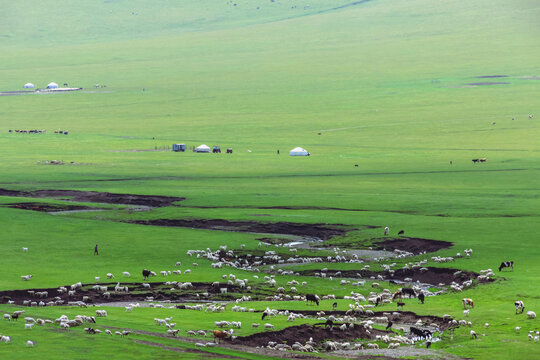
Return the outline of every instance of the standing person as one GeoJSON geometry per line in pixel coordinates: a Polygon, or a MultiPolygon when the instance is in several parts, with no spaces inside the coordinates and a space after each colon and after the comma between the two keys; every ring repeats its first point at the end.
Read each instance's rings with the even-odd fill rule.
{"type": "Polygon", "coordinates": [[[96,243],[94,250],[94,255],[99,255],[98,250],[98,246],[96,243]]]}

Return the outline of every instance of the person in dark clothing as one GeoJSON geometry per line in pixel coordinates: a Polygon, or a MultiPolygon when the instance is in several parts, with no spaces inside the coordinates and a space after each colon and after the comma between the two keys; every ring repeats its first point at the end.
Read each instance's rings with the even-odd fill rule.
{"type": "Polygon", "coordinates": [[[96,243],[94,250],[94,255],[99,255],[98,250],[98,246],[96,243]]]}

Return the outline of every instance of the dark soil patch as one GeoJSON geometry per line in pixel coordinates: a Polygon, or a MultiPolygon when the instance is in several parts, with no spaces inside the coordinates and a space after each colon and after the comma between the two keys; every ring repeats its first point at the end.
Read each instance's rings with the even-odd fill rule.
{"type": "MultiPolygon", "coordinates": [[[[85,302],[89,304],[95,303],[125,301],[143,301],[148,297],[152,297],[157,301],[170,300],[179,302],[197,300],[233,300],[237,298],[233,293],[242,293],[257,298],[250,292],[242,289],[235,285],[229,285],[222,283],[218,288],[209,283],[192,283],[193,287],[191,289],[181,290],[173,285],[166,285],[162,282],[158,282],[150,283],[151,289],[144,288],[140,283],[130,283],[120,281],[121,286],[129,286],[129,293],[115,292],[114,287],[117,283],[100,283],[99,286],[107,286],[111,295],[109,299],[105,299],[101,293],[91,288],[96,284],[83,284],[82,290],[77,290],[75,296],[70,296],[57,292],[58,288],[30,289],[0,291],[0,303],[6,303],[10,300],[15,301],[15,304],[22,305],[24,300],[39,301],[47,302],[54,301],[57,296],[64,300],[64,305],[69,302],[82,301],[84,295],[90,298],[85,302]],[[42,298],[29,294],[28,291],[40,292],[47,291],[49,296],[42,298]],[[219,288],[227,288],[228,292],[222,295],[219,288]],[[175,288],[174,292],[170,292],[170,288],[175,288]],[[208,296],[203,296],[202,293],[208,293],[208,296]]],[[[70,286],[64,286],[69,289],[70,286]]]]}
{"type": "Polygon", "coordinates": [[[508,77],[508,75],[486,75],[482,76],[476,76],[476,78],[501,78],[508,77]]]}
{"type": "Polygon", "coordinates": [[[368,333],[364,327],[356,324],[355,323],[353,328],[342,331],[336,327],[342,325],[335,322],[333,330],[325,329],[323,322],[319,324],[311,325],[304,324],[299,326],[293,326],[277,331],[269,331],[258,333],[243,337],[239,337],[234,340],[227,339],[227,342],[251,346],[266,346],[269,342],[286,343],[291,346],[296,342],[305,343],[311,338],[319,345],[328,340],[336,340],[341,341],[348,340],[352,340],[360,338],[365,339],[374,339],[376,335],[381,335],[388,334],[389,332],[373,329],[368,333]]]}
{"type": "Polygon", "coordinates": [[[96,210],[97,208],[90,207],[84,206],[72,205],[54,204],[31,202],[26,203],[20,203],[6,204],[3,205],[12,208],[42,212],[55,212],[64,211],[85,210],[96,210]]]}
{"type": "Polygon", "coordinates": [[[348,230],[341,228],[345,225],[309,224],[281,222],[273,223],[264,223],[245,221],[231,221],[219,219],[159,219],[155,220],[139,220],[129,222],[144,225],[164,226],[177,227],[185,227],[203,229],[242,232],[261,233],[282,234],[304,236],[326,240],[336,236],[344,235],[348,230]]]}
{"type": "Polygon", "coordinates": [[[508,82],[480,82],[476,83],[469,83],[465,85],[476,86],[485,86],[496,85],[511,84],[508,82]]]}
{"type": "Polygon", "coordinates": [[[405,238],[392,239],[374,243],[375,249],[380,250],[392,250],[396,249],[410,252],[414,254],[427,253],[435,252],[442,249],[450,248],[454,244],[451,242],[419,238],[415,238],[403,237],[405,238]]]}
{"type": "Polygon", "coordinates": [[[186,199],[182,197],[156,196],[152,195],[120,194],[104,192],[69,190],[47,190],[23,191],[0,189],[0,196],[26,197],[35,198],[59,198],[72,201],[83,202],[106,203],[111,204],[139,205],[153,207],[159,207],[170,206],[174,202],[186,199]]]}
{"type": "MultiPolygon", "coordinates": [[[[377,272],[362,270],[341,270],[340,278],[365,278],[376,277],[380,275],[384,276],[385,281],[391,281],[395,280],[402,281],[406,278],[412,279],[412,282],[419,282],[427,284],[436,285],[440,284],[449,285],[453,282],[460,283],[471,279],[475,279],[479,274],[472,272],[464,271],[456,269],[446,268],[427,267],[428,270],[424,272],[418,270],[406,269],[396,269],[393,274],[386,272],[377,272]],[[456,271],[460,274],[455,275],[456,271]]],[[[299,271],[300,275],[313,276],[319,270],[307,270],[305,271],[299,271]]],[[[335,273],[340,270],[326,271],[327,276],[332,276],[336,277],[335,273]]]]}

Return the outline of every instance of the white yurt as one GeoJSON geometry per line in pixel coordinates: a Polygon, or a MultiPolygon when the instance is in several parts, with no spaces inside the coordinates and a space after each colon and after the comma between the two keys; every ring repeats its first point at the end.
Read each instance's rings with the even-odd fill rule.
{"type": "Polygon", "coordinates": [[[210,153],[211,151],[210,147],[204,144],[203,144],[195,148],[195,152],[202,153],[210,153]]]}
{"type": "Polygon", "coordinates": [[[309,152],[304,149],[300,147],[295,147],[297,148],[292,149],[289,154],[291,156],[309,156],[310,154],[309,152]]]}
{"type": "Polygon", "coordinates": [[[27,83],[22,87],[27,88],[35,88],[34,84],[30,83],[27,83]]]}
{"type": "Polygon", "coordinates": [[[54,89],[58,88],[58,84],[53,82],[52,82],[48,84],[47,87],[49,89],[54,89]]]}

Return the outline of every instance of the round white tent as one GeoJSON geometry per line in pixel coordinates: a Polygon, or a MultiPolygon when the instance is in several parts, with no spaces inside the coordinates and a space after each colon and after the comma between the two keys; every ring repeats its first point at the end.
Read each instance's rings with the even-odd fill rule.
{"type": "Polygon", "coordinates": [[[27,88],[35,88],[34,84],[31,83],[27,83],[22,87],[27,88]]]}
{"type": "Polygon", "coordinates": [[[48,84],[47,87],[49,89],[54,89],[58,88],[58,84],[53,82],[52,82],[48,84]]]}
{"type": "Polygon", "coordinates": [[[207,145],[203,144],[195,148],[195,152],[202,153],[209,153],[211,149],[207,145]]]}
{"type": "Polygon", "coordinates": [[[309,152],[304,149],[300,147],[295,147],[297,148],[292,149],[289,154],[291,156],[309,156],[310,154],[309,152]]]}

